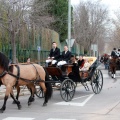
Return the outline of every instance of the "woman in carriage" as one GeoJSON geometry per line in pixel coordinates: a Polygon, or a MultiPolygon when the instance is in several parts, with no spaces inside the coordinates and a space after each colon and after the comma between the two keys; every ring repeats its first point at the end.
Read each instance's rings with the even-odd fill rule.
{"type": "Polygon", "coordinates": [[[84,64],[84,61],[83,56],[80,56],[78,62],[79,69],[80,68],[82,68],[84,64]]]}

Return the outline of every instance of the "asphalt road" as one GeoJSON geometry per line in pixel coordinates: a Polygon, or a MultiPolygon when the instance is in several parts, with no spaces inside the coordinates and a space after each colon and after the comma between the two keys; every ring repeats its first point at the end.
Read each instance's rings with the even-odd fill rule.
{"type": "MultiPolygon", "coordinates": [[[[104,79],[104,83],[103,88],[100,94],[94,94],[92,90],[90,85],[89,84],[90,91],[86,91],[83,86],[79,85],[78,84],[74,98],[71,102],[64,102],[61,97],[60,95],[60,91],[58,90],[54,90],[53,95],[47,106],[43,107],[42,105],[44,100],[41,98],[36,97],[36,98],[33,104],[30,106],[27,105],[27,101],[29,96],[30,95],[20,96],[20,101],[22,106],[22,110],[18,110],[16,105],[14,104],[12,104],[12,99],[10,98],[8,99],[6,111],[0,115],[0,120],[120,120],[120,113],[119,115],[120,109],[120,71],[117,71],[116,79],[112,79],[108,74],[106,70],[104,70],[104,66],[101,66],[99,67],[102,71],[104,79]]],[[[3,102],[2,98],[0,101],[0,105],[2,106],[3,102]]]]}

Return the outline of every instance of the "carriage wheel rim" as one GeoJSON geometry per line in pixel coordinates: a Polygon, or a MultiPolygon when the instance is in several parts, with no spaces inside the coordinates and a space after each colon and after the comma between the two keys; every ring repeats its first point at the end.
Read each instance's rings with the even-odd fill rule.
{"type": "Polygon", "coordinates": [[[60,91],[62,99],[67,102],[72,100],[73,96],[74,98],[75,90],[75,86],[74,82],[70,79],[67,79],[63,81],[61,87],[61,91],[60,91]]]}
{"type": "Polygon", "coordinates": [[[92,86],[92,89],[95,94],[101,93],[99,92],[102,90],[103,84],[103,76],[101,71],[100,70],[96,70],[95,73],[96,75],[95,76],[93,75],[94,78],[93,78],[91,86],[92,86]],[[97,76],[96,78],[94,77],[97,76]],[[94,81],[94,79],[95,79],[95,80],[94,81]],[[94,82],[95,81],[97,82],[94,82]]]}

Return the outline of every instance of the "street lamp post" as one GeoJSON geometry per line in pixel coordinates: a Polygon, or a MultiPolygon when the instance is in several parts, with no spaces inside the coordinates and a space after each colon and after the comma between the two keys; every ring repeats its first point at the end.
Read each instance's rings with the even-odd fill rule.
{"type": "Polygon", "coordinates": [[[68,0],[68,46],[70,52],[71,50],[71,0],[68,0]]]}

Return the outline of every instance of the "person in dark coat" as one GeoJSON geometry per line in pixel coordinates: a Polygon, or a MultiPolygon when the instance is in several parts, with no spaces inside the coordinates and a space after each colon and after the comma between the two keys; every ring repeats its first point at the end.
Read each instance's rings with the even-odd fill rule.
{"type": "Polygon", "coordinates": [[[120,57],[120,47],[118,50],[118,57],[120,57]]]}
{"type": "Polygon", "coordinates": [[[49,62],[50,64],[52,61],[52,64],[55,64],[58,60],[60,56],[60,50],[57,46],[57,44],[58,43],[54,42],[52,44],[52,50],[51,48],[50,53],[47,60],[46,59],[47,66],[49,62]]]}
{"type": "Polygon", "coordinates": [[[70,72],[68,76],[68,77],[74,81],[75,82],[80,81],[79,68],[77,61],[74,55],[71,55],[71,64],[73,65],[72,70],[71,74],[70,72]]]}
{"type": "Polygon", "coordinates": [[[119,56],[117,52],[117,49],[115,48],[114,47],[111,53],[111,57],[114,58],[119,56]]]}
{"type": "Polygon", "coordinates": [[[107,68],[108,70],[109,60],[108,55],[105,55],[104,58],[103,62],[106,70],[107,68]]]}
{"type": "Polygon", "coordinates": [[[80,69],[84,66],[84,61],[83,56],[80,56],[78,61],[78,65],[80,69]]]}
{"type": "Polygon", "coordinates": [[[57,65],[59,66],[62,65],[67,64],[70,60],[71,56],[71,52],[69,51],[67,46],[64,46],[64,51],[63,51],[61,56],[57,65]]]}

